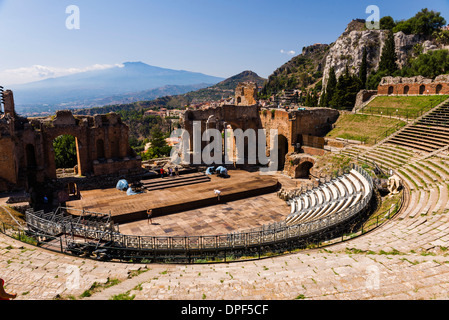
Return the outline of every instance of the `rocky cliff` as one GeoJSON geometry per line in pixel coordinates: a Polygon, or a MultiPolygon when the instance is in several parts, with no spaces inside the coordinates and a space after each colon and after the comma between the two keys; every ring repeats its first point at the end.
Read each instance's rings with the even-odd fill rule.
{"type": "MultiPolygon", "coordinates": [[[[287,89],[294,89],[289,86],[296,85],[298,89],[303,82],[300,80],[310,78],[308,84],[314,83],[322,77],[323,83],[325,89],[331,68],[334,67],[338,78],[343,73],[348,65],[351,73],[358,75],[362,61],[364,48],[368,49],[367,50],[368,71],[371,72],[377,70],[379,65],[380,59],[388,34],[388,30],[368,30],[365,25],[365,20],[358,19],[350,22],[346,29],[338,39],[333,43],[329,45],[323,44],[315,45],[304,48],[302,54],[296,57],[278,69],[271,75],[267,84],[267,93],[275,93],[287,89]],[[292,81],[292,77],[298,78],[298,81],[292,81]]],[[[396,63],[402,68],[413,55],[415,45],[420,44],[424,53],[439,48],[431,41],[427,40],[424,36],[411,34],[407,35],[401,32],[395,33],[395,46],[398,59],[396,63]]]]}
{"type": "Polygon", "coordinates": [[[273,72],[270,76],[262,91],[263,95],[270,95],[275,94],[283,90],[295,89],[303,87],[307,87],[317,82],[322,78],[327,54],[329,49],[329,44],[318,44],[318,43],[307,47],[304,47],[301,54],[293,58],[273,72]]]}
{"type": "MultiPolygon", "coordinates": [[[[367,48],[367,60],[369,64],[368,69],[370,71],[377,70],[379,65],[381,55],[388,34],[388,30],[369,30],[365,29],[363,20],[354,20],[348,26],[345,31],[329,49],[323,74],[323,85],[326,85],[331,67],[335,68],[337,78],[344,72],[347,65],[352,73],[358,73],[362,62],[364,48],[367,48]]],[[[402,68],[413,54],[413,49],[416,44],[422,44],[424,52],[437,47],[430,41],[426,41],[421,35],[407,35],[402,32],[395,33],[395,44],[399,67],[402,68]]]]}

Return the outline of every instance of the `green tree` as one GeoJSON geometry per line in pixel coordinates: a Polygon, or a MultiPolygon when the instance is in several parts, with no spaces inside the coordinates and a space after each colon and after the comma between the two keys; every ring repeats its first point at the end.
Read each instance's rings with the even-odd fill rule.
{"type": "Polygon", "coordinates": [[[310,107],[317,107],[318,105],[318,95],[316,91],[314,90],[309,90],[307,93],[306,99],[305,102],[305,106],[310,107]]]}
{"type": "Polygon", "coordinates": [[[387,72],[389,71],[380,71],[370,74],[367,80],[366,88],[369,90],[377,90],[380,83],[383,77],[389,76],[391,75],[387,72]]]}
{"type": "Polygon", "coordinates": [[[446,20],[442,17],[440,12],[437,12],[424,8],[413,17],[407,20],[404,20],[397,23],[393,30],[394,33],[401,31],[407,34],[421,34],[431,36],[434,32],[438,30],[446,24],[446,20]]]}
{"type": "Polygon", "coordinates": [[[159,126],[155,126],[151,132],[151,140],[150,138],[151,147],[143,154],[142,159],[147,160],[157,158],[166,157],[170,155],[171,151],[171,147],[167,145],[166,137],[161,130],[159,126]]]}
{"type": "Polygon", "coordinates": [[[334,95],[337,84],[337,79],[334,66],[333,68],[332,66],[329,73],[329,77],[327,82],[326,89],[322,96],[320,103],[321,108],[322,107],[331,107],[330,105],[330,101],[331,101],[334,95]]]}
{"type": "Polygon", "coordinates": [[[394,33],[401,32],[401,31],[406,34],[412,34],[413,32],[413,26],[411,21],[407,20],[402,20],[404,21],[399,21],[396,25],[392,30],[394,33]]]}
{"type": "Polygon", "coordinates": [[[436,41],[438,43],[442,45],[449,45],[449,30],[437,30],[439,31],[435,31],[432,36],[436,41]]]}
{"type": "Polygon", "coordinates": [[[56,168],[73,168],[77,163],[77,157],[76,140],[74,136],[68,135],[62,135],[58,137],[53,141],[53,147],[55,155],[56,168]]]}
{"type": "Polygon", "coordinates": [[[446,24],[446,20],[442,17],[440,12],[436,12],[432,10],[430,12],[426,7],[416,14],[414,18],[412,18],[413,33],[417,34],[422,33],[420,34],[431,35],[434,31],[438,30],[446,24]]]}
{"type": "Polygon", "coordinates": [[[368,71],[367,53],[366,46],[363,51],[363,53],[362,62],[360,67],[359,76],[362,86],[361,88],[365,90],[366,86],[368,71]]]}
{"type": "Polygon", "coordinates": [[[380,19],[380,29],[385,30],[392,30],[396,25],[395,21],[394,20],[391,16],[386,16],[380,19]]]}
{"type": "Polygon", "coordinates": [[[394,32],[389,32],[380,58],[379,67],[378,71],[386,71],[390,74],[392,74],[399,69],[396,60],[397,62],[397,56],[395,48],[394,32]]]}
{"type": "Polygon", "coordinates": [[[431,51],[425,54],[421,54],[415,59],[411,63],[409,67],[404,67],[400,74],[405,77],[409,77],[421,75],[428,78],[434,78],[439,75],[449,73],[449,50],[434,50],[436,51],[431,51]]]}
{"type": "Polygon", "coordinates": [[[359,77],[355,75],[351,75],[347,66],[345,73],[339,77],[333,97],[329,104],[334,108],[341,110],[352,110],[354,106],[356,99],[357,93],[361,90],[362,84],[359,77]]]}

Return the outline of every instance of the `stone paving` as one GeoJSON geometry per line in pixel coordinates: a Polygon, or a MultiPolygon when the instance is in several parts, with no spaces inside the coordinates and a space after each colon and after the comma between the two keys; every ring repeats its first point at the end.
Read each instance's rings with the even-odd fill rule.
{"type": "Polygon", "coordinates": [[[120,225],[120,233],[128,235],[153,236],[203,236],[225,234],[238,231],[247,230],[276,222],[280,222],[284,220],[290,211],[289,206],[274,193],[268,194],[250,198],[198,209],[185,211],[171,215],[152,218],[153,225],[147,221],[139,221],[120,225]]]}
{"type": "Polygon", "coordinates": [[[322,249],[262,260],[225,264],[201,265],[169,265],[159,264],[139,265],[115,263],[106,263],[80,259],[35,248],[1,235],[0,239],[1,253],[0,269],[5,280],[7,291],[18,293],[18,300],[53,299],[57,297],[82,299],[81,294],[91,287],[94,282],[101,283],[117,279],[119,283],[83,299],[107,300],[121,294],[132,296],[137,300],[155,299],[166,300],[200,300],[204,299],[219,300],[273,300],[294,299],[300,297],[313,299],[447,299],[449,283],[449,258],[442,252],[428,253],[424,254],[408,252],[364,252],[357,248],[357,240],[322,249]]]}
{"type": "MultiPolygon", "coordinates": [[[[327,247],[262,260],[233,263],[202,265],[149,264],[143,265],[101,262],[68,256],[27,245],[0,234],[0,276],[5,280],[7,292],[18,292],[17,300],[33,300],[61,298],[108,300],[118,295],[133,296],[135,300],[200,300],[204,299],[219,300],[289,300],[300,298],[320,300],[331,299],[380,299],[384,300],[421,299],[449,299],[449,218],[447,204],[448,189],[446,183],[449,170],[449,161],[442,156],[416,162],[422,172],[422,188],[417,188],[410,180],[404,179],[411,187],[409,204],[396,218],[383,226],[361,237],[327,247]],[[81,295],[96,282],[105,285],[86,298],[81,295]],[[437,168],[441,173],[435,180],[430,178],[437,168]],[[430,163],[440,166],[431,170],[430,163]]],[[[408,165],[402,168],[411,173],[412,167],[408,165]]]]}

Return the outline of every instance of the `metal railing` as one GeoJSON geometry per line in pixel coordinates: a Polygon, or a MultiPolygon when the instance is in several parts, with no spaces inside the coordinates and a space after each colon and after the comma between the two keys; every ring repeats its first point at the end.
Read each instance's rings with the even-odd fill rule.
{"type": "MultiPolygon", "coordinates": [[[[31,231],[35,231],[52,236],[55,236],[69,233],[74,236],[87,237],[87,234],[95,234],[99,232],[113,232],[118,233],[119,227],[111,221],[111,215],[92,212],[81,210],[82,214],[77,217],[65,213],[68,208],[59,207],[55,212],[49,213],[42,211],[35,212],[31,209],[27,210],[25,215],[28,229],[31,231]]],[[[69,210],[74,210],[70,208],[69,210]]]]}
{"type": "Polygon", "coordinates": [[[259,257],[264,252],[269,252],[276,248],[312,242],[315,237],[325,234],[352,220],[366,208],[371,200],[373,193],[373,181],[370,175],[360,167],[353,165],[353,169],[358,171],[368,182],[370,190],[367,196],[354,206],[338,213],[311,222],[288,226],[284,221],[241,232],[221,235],[203,236],[178,236],[168,237],[123,235],[112,228],[107,228],[93,224],[89,226],[77,223],[66,223],[62,221],[49,221],[42,217],[42,213],[35,213],[31,210],[26,213],[30,235],[49,237],[61,247],[61,252],[68,252],[83,254],[88,256],[97,254],[99,249],[104,256],[108,256],[108,260],[115,259],[125,260],[134,259],[155,259],[168,256],[189,257],[204,253],[210,256],[216,256],[223,252],[234,252],[238,251],[248,253],[258,252],[259,257]]]}

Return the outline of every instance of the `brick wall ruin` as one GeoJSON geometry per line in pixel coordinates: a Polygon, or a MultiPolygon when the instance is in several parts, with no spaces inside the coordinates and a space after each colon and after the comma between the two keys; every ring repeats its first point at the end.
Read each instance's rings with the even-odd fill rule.
{"type": "MultiPolygon", "coordinates": [[[[265,129],[267,133],[267,137],[266,141],[267,149],[271,149],[269,134],[271,129],[278,129],[278,145],[279,163],[282,170],[290,154],[307,152],[316,155],[321,155],[324,150],[325,141],[324,136],[332,129],[332,125],[336,122],[339,117],[339,113],[337,110],[324,108],[307,108],[304,110],[262,109],[257,105],[246,106],[240,105],[223,105],[225,106],[187,111],[184,116],[184,128],[192,138],[194,130],[193,126],[195,121],[201,122],[201,133],[210,128],[215,128],[222,132],[229,126],[234,130],[239,129],[245,131],[249,129],[265,129]]],[[[202,141],[202,150],[209,143],[202,141]]],[[[193,151],[193,143],[191,138],[190,150],[193,151]]],[[[240,94],[238,93],[240,86],[236,89],[236,95],[240,94]]],[[[287,170],[295,173],[295,168],[287,170]]],[[[294,173],[293,176],[299,175],[294,173]]]]}
{"type": "Polygon", "coordinates": [[[433,79],[425,78],[421,76],[408,78],[398,77],[384,77],[381,81],[378,88],[378,95],[426,95],[449,94],[449,75],[441,75],[433,79]]]}
{"type": "Polygon", "coordinates": [[[53,140],[62,135],[72,135],[76,140],[77,154],[78,158],[77,173],[80,176],[90,177],[113,174],[121,175],[132,174],[141,170],[141,160],[130,147],[128,142],[129,130],[118,115],[114,113],[105,115],[85,116],[75,116],[69,111],[58,111],[55,116],[40,118],[25,118],[15,115],[12,92],[8,92],[4,107],[5,113],[0,118],[0,191],[6,191],[12,187],[29,189],[34,184],[57,179],[53,140]]]}
{"type": "Polygon", "coordinates": [[[240,106],[252,106],[257,104],[257,98],[258,88],[256,83],[250,82],[242,82],[244,83],[239,83],[235,91],[235,105],[240,106]]]}

